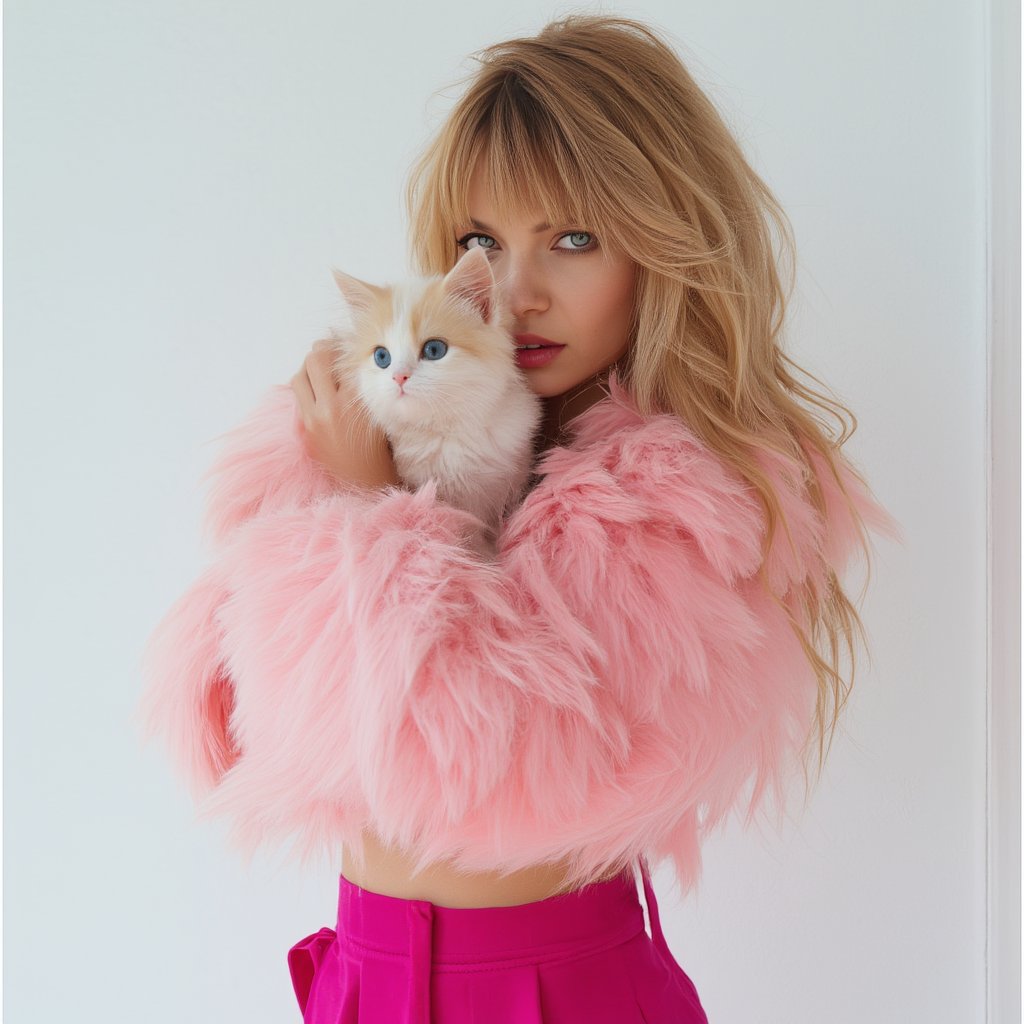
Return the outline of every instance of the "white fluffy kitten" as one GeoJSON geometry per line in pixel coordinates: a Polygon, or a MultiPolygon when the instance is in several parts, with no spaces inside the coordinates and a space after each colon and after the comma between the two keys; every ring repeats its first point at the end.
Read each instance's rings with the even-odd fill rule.
{"type": "Polygon", "coordinates": [[[336,270],[333,274],[353,317],[350,331],[332,331],[335,348],[334,373],[353,382],[370,417],[388,436],[399,478],[413,489],[434,478],[440,499],[478,515],[485,525],[486,551],[492,552],[501,519],[519,503],[529,483],[534,457],[534,443],[543,412],[540,398],[529,389],[524,372],[516,365],[510,315],[501,302],[485,250],[472,249],[445,275],[413,278],[384,286],[374,286],[336,270]]]}

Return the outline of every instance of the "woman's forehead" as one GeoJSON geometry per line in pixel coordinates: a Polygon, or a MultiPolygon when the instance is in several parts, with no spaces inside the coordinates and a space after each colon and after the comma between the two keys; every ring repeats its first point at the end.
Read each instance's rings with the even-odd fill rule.
{"type": "Polygon", "coordinates": [[[522,168],[514,183],[506,181],[503,175],[492,176],[487,165],[480,163],[469,177],[463,195],[455,197],[467,216],[486,221],[490,218],[519,223],[528,222],[531,228],[544,223],[554,224],[572,218],[579,208],[564,183],[550,178],[550,173],[535,167],[522,168]]]}

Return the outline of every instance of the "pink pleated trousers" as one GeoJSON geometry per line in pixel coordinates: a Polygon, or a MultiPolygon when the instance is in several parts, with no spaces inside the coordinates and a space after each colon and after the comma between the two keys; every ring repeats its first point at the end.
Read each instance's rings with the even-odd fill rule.
{"type": "Polygon", "coordinates": [[[664,937],[647,865],[641,865],[651,931],[648,936],[635,881],[630,871],[576,891],[518,906],[450,909],[426,901],[390,897],[361,888],[340,875],[336,931],[326,926],[295,944],[288,952],[288,966],[304,1024],[708,1024],[694,984],[672,956],[664,937]]]}

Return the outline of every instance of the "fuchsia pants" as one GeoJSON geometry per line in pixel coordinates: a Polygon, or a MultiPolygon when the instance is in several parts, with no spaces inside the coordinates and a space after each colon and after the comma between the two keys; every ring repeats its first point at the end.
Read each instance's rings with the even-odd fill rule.
{"type": "Polygon", "coordinates": [[[304,1024],[708,1024],[694,984],[674,959],[665,940],[646,863],[641,866],[651,931],[648,935],[634,877],[628,869],[618,876],[573,892],[518,906],[450,909],[427,901],[390,897],[361,888],[340,875],[337,930],[325,927],[296,943],[288,952],[288,966],[304,1024]]]}

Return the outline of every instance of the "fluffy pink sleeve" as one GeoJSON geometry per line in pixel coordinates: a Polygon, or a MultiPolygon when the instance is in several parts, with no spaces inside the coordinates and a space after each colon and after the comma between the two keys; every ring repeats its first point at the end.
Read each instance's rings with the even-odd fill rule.
{"type": "MultiPolygon", "coordinates": [[[[670,416],[641,419],[618,397],[580,416],[577,446],[549,451],[541,467],[546,477],[507,522],[496,563],[482,562],[465,540],[479,525],[472,516],[439,502],[433,489],[314,494],[269,509],[258,497],[234,507],[262,511],[234,517],[213,565],[164,636],[152,673],[187,764],[205,781],[224,769],[203,800],[203,813],[229,816],[237,846],[250,852],[265,841],[297,837],[302,851],[335,854],[370,824],[384,840],[417,852],[421,864],[448,857],[467,870],[511,870],[569,856],[579,883],[638,856],[672,858],[684,889],[700,877],[700,836],[724,817],[751,784],[749,813],[781,785],[813,717],[817,682],[781,609],[753,578],[761,560],[763,516],[751,490],[670,416]]],[[[780,593],[828,554],[843,563],[853,548],[849,520],[832,527],[810,512],[795,488],[787,500],[799,525],[797,550],[771,568],[780,593]]],[[[861,488],[855,499],[882,524],[884,515],[861,488]]]]}
{"type": "Polygon", "coordinates": [[[301,419],[293,390],[289,385],[274,385],[239,425],[214,439],[220,442],[220,452],[203,477],[207,490],[204,524],[205,539],[214,544],[222,543],[239,524],[257,513],[302,504],[337,489],[329,474],[306,453],[301,419]]]}
{"type": "MultiPolygon", "coordinates": [[[[172,761],[197,800],[201,800],[237,760],[240,752],[232,727],[236,689],[226,671],[216,613],[227,596],[221,567],[214,563],[174,602],[147,640],[140,660],[145,689],[132,718],[146,740],[163,737],[172,761]]],[[[336,490],[336,483],[306,452],[302,424],[293,390],[287,385],[274,385],[240,424],[212,440],[220,442],[218,453],[203,477],[207,490],[203,527],[205,541],[214,548],[225,543],[235,528],[256,514],[298,506],[336,490]]]]}

